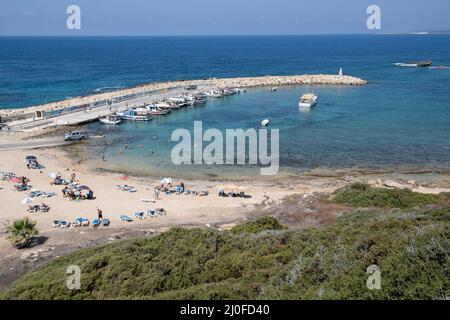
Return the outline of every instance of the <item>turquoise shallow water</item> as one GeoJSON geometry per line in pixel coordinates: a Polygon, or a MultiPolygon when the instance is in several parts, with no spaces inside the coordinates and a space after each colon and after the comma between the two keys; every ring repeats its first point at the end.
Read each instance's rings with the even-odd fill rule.
{"type": "Polygon", "coordinates": [[[272,93],[265,88],[253,89],[244,94],[211,101],[201,108],[179,110],[164,118],[156,118],[149,124],[126,123],[114,129],[108,129],[98,124],[88,125],[92,131],[104,131],[107,137],[106,142],[93,141],[89,149],[91,158],[98,159],[101,151],[106,154],[106,167],[123,168],[152,173],[173,172],[208,174],[257,174],[257,168],[221,166],[174,166],[170,160],[170,151],[174,144],[167,141],[170,134],[176,128],[192,129],[194,120],[202,120],[205,128],[257,128],[262,119],[270,118],[271,127],[280,129],[280,159],[283,169],[296,172],[320,167],[339,168],[359,167],[368,168],[392,167],[433,168],[450,168],[450,70],[439,70],[395,67],[393,63],[430,59],[437,65],[450,65],[450,35],[407,35],[401,36],[388,35],[384,36],[296,36],[274,37],[86,38],[0,38],[0,108],[18,107],[148,82],[172,79],[195,79],[211,77],[253,76],[271,74],[336,73],[341,65],[345,72],[368,80],[370,84],[360,87],[313,87],[321,100],[310,113],[299,112],[297,98],[311,87],[286,87],[272,93]],[[123,155],[118,152],[126,142],[129,147],[123,155]]]}

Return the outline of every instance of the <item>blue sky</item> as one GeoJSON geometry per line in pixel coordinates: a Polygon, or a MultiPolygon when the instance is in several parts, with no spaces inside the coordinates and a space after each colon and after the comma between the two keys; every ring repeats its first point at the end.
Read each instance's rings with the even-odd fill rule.
{"type": "Polygon", "coordinates": [[[382,12],[382,32],[400,32],[450,30],[450,0],[280,0],[109,0],[1,0],[0,5],[0,35],[135,35],[230,35],[295,34],[371,33],[366,27],[366,8],[372,4],[380,5],[382,12]],[[71,3],[81,7],[81,30],[66,30],[66,9],[71,3]]]}

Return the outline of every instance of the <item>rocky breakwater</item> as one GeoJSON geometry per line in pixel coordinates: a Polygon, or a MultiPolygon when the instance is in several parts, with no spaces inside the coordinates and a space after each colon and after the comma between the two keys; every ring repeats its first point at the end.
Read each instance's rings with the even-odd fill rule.
{"type": "Polygon", "coordinates": [[[6,117],[19,116],[32,113],[36,111],[49,111],[58,110],[73,106],[84,105],[100,101],[112,99],[123,96],[158,90],[169,90],[175,87],[182,87],[190,85],[196,85],[206,87],[229,87],[248,88],[262,86],[306,85],[343,85],[347,86],[354,85],[362,85],[367,84],[367,81],[356,77],[345,75],[334,75],[319,74],[315,75],[270,76],[254,77],[222,78],[216,78],[197,80],[185,80],[146,84],[127,89],[75,98],[25,108],[0,110],[0,116],[6,117]]]}

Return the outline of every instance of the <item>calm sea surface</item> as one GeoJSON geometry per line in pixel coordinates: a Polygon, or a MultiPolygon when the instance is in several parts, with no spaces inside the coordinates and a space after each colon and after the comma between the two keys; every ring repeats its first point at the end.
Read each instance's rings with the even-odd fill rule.
{"type": "Polygon", "coordinates": [[[366,79],[371,83],[361,87],[285,87],[271,93],[267,88],[253,89],[244,94],[209,101],[205,106],[180,110],[166,117],[156,118],[148,124],[127,123],[112,129],[96,123],[89,125],[89,130],[105,132],[107,139],[100,141],[92,141],[88,149],[91,158],[96,159],[102,151],[107,158],[104,167],[123,168],[152,173],[165,172],[227,175],[259,172],[256,167],[215,166],[174,166],[170,159],[170,150],[175,144],[168,141],[172,131],[177,128],[193,129],[193,120],[202,120],[204,128],[244,128],[258,128],[261,120],[267,118],[271,120],[270,128],[280,130],[280,162],[285,171],[300,171],[319,167],[338,168],[360,167],[365,168],[394,167],[433,168],[450,168],[450,70],[396,67],[393,63],[430,59],[437,65],[450,65],[450,35],[410,35],[354,36],[211,37],[86,38],[0,38],[0,108],[14,108],[117,89],[154,81],[223,77],[302,74],[307,73],[337,73],[340,66],[347,73],[366,79]],[[319,95],[319,104],[308,113],[300,111],[297,106],[298,96],[312,89],[319,95]],[[126,142],[128,148],[123,155],[119,152],[126,142]]]}

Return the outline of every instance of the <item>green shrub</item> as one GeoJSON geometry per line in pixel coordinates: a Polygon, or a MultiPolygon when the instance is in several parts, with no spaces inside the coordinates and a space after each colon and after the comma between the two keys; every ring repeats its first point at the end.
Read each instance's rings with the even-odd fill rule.
{"type": "Polygon", "coordinates": [[[333,202],[345,204],[349,204],[355,207],[369,207],[392,208],[397,208],[404,209],[433,204],[443,203],[443,196],[439,195],[417,193],[407,189],[396,189],[374,188],[366,184],[357,183],[338,190],[333,194],[331,198],[333,202]]]}
{"type": "Polygon", "coordinates": [[[257,233],[268,230],[282,230],[287,228],[278,222],[274,217],[266,216],[253,221],[248,222],[234,226],[231,231],[234,233],[257,233]]]}
{"type": "Polygon", "coordinates": [[[187,229],[175,228],[154,237],[124,241],[78,251],[68,256],[55,259],[42,268],[19,279],[1,298],[6,299],[446,299],[450,294],[450,266],[449,262],[450,242],[450,208],[434,210],[386,213],[379,210],[352,213],[341,217],[332,225],[318,229],[296,230],[285,230],[274,218],[265,218],[243,224],[240,228],[221,232],[209,229],[187,229]],[[81,290],[70,290],[65,287],[66,269],[70,265],[79,265],[81,272],[81,290]],[[366,285],[368,276],[366,269],[374,263],[381,269],[381,290],[369,290],[366,285]],[[260,232],[274,229],[278,232],[260,232]]]}

